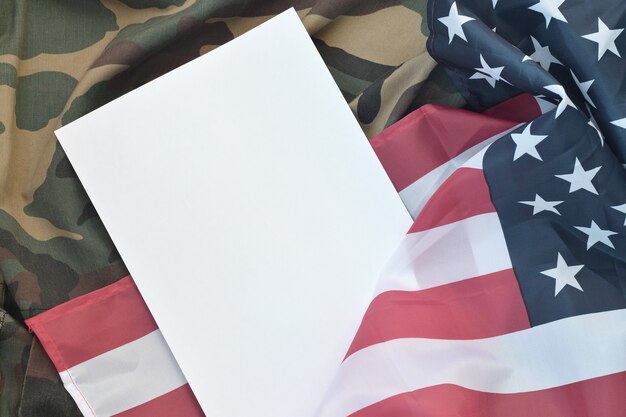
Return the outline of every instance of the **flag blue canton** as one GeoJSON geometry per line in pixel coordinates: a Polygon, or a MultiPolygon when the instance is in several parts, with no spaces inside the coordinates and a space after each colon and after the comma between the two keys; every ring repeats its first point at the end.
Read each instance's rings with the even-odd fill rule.
{"type": "Polygon", "coordinates": [[[612,152],[602,146],[597,132],[573,111],[568,111],[555,120],[552,111],[495,142],[487,151],[483,161],[484,171],[500,221],[531,324],[536,325],[576,315],[622,308],[626,308],[626,204],[626,173],[612,152]]]}
{"type": "Polygon", "coordinates": [[[485,172],[531,322],[536,325],[571,316],[626,307],[626,177],[623,165],[626,161],[626,69],[621,56],[626,50],[626,2],[606,0],[585,2],[570,0],[469,0],[465,1],[431,0],[429,51],[447,70],[472,107],[479,111],[525,91],[558,104],[557,108],[493,144],[484,157],[485,172]]]}
{"type": "Polygon", "coordinates": [[[559,117],[564,111],[578,109],[580,118],[596,127],[622,165],[626,163],[626,69],[622,61],[626,48],[626,2],[611,0],[580,1],[572,0],[429,0],[431,34],[427,44],[430,54],[446,67],[453,80],[474,109],[482,110],[524,91],[560,104],[554,116],[559,117]]]}

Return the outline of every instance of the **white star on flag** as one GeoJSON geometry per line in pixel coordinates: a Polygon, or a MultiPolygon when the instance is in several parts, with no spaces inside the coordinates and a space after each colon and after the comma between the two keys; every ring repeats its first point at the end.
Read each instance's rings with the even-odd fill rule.
{"type": "Polygon", "coordinates": [[[619,57],[621,57],[614,40],[623,32],[624,28],[618,29],[609,29],[607,25],[598,17],[598,31],[587,35],[583,35],[582,37],[598,44],[598,62],[602,58],[607,51],[610,51],[619,57]]]}
{"type": "Polygon", "coordinates": [[[470,79],[477,80],[483,79],[488,82],[489,85],[493,88],[495,88],[496,82],[497,81],[488,75],[478,72],[477,72],[470,76],[470,79]]]}
{"type": "Polygon", "coordinates": [[[609,237],[618,233],[608,230],[600,229],[598,225],[592,219],[590,227],[583,227],[575,226],[575,228],[584,233],[588,236],[587,243],[587,250],[597,243],[603,243],[611,248],[615,249],[609,237]]]}
{"type": "Polygon", "coordinates": [[[531,206],[533,207],[533,216],[543,211],[548,211],[558,214],[556,215],[561,215],[556,206],[564,202],[562,201],[547,201],[537,194],[536,193],[534,201],[519,201],[519,203],[531,206]]]}
{"type": "Polygon", "coordinates": [[[566,181],[570,182],[569,194],[581,189],[586,190],[597,195],[598,193],[595,187],[592,183],[592,180],[601,168],[601,166],[585,171],[578,159],[576,158],[573,172],[569,174],[554,175],[557,177],[566,181]]]}
{"type": "Polygon", "coordinates": [[[569,285],[581,291],[584,291],[574,276],[585,266],[583,265],[567,265],[561,254],[558,251],[557,256],[557,267],[543,271],[540,273],[555,279],[555,298],[565,286],[569,285]]]}
{"type": "Polygon", "coordinates": [[[545,135],[535,135],[531,134],[531,128],[532,122],[525,127],[522,133],[515,133],[511,134],[512,139],[516,145],[513,159],[514,161],[526,154],[527,154],[541,161],[543,161],[537,150],[536,146],[549,136],[545,135]]]}
{"type": "Polygon", "coordinates": [[[540,1],[532,6],[528,7],[529,9],[540,13],[544,16],[546,23],[546,28],[548,28],[552,18],[568,23],[566,19],[559,9],[559,8],[566,0],[538,0],[540,1]]]}
{"type": "MultiPolygon", "coordinates": [[[[612,206],[610,207],[622,213],[626,214],[626,203],[621,205],[616,206],[612,206]]],[[[624,226],[626,226],[626,219],[625,217],[624,226]]]]}
{"type": "Polygon", "coordinates": [[[544,88],[560,96],[561,100],[557,106],[555,117],[555,119],[559,117],[561,113],[565,110],[567,106],[577,109],[577,108],[571,100],[565,91],[564,87],[560,85],[557,84],[553,85],[544,86],[544,88]]]}
{"type": "Polygon", "coordinates": [[[505,81],[501,76],[504,67],[490,67],[486,62],[481,54],[479,55],[482,68],[475,68],[475,70],[480,71],[475,73],[469,79],[485,79],[489,83],[491,87],[495,87],[496,81],[505,81]]]}
{"type": "Polygon", "coordinates": [[[612,124],[621,128],[626,129],[626,118],[622,118],[622,119],[615,120],[610,122],[612,124]]]}
{"type": "Polygon", "coordinates": [[[457,7],[456,2],[453,2],[449,11],[449,15],[438,19],[442,23],[446,26],[448,30],[449,44],[451,43],[455,36],[457,36],[467,42],[467,39],[462,26],[466,23],[475,19],[467,16],[459,15],[457,7]]]}
{"type": "Polygon", "coordinates": [[[530,36],[535,52],[529,56],[530,58],[540,64],[541,67],[548,71],[549,71],[550,65],[554,63],[563,65],[562,63],[552,55],[548,46],[543,46],[532,36],[530,36]]]}
{"type": "Polygon", "coordinates": [[[587,103],[588,103],[595,108],[596,108],[596,106],[593,102],[588,93],[589,90],[595,79],[592,79],[588,81],[582,82],[580,82],[572,70],[570,69],[571,74],[575,82],[582,94],[587,103]]]}
{"type": "Polygon", "coordinates": [[[498,0],[492,0],[492,3],[494,10],[498,2],[498,0]]]}

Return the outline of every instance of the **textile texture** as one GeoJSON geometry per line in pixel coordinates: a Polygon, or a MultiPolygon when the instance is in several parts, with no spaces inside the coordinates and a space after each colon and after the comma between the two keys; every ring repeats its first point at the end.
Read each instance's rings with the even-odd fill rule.
{"type": "Polygon", "coordinates": [[[85,2],[1,0],[0,9],[0,277],[0,416],[76,416],[80,415],[43,348],[23,324],[25,320],[51,308],[112,283],[127,275],[126,269],[52,131],[123,94],[232,39],[287,8],[294,6],[368,138],[423,104],[432,102],[460,107],[466,103],[427,51],[426,1],[418,0],[312,0],[294,1],[192,0],[90,0],[85,2]]]}
{"type": "Polygon", "coordinates": [[[377,290],[350,349],[322,403],[318,417],[413,416],[615,417],[624,416],[626,384],[626,228],[625,149],[624,68],[626,5],[619,1],[533,0],[430,0],[428,10],[429,37],[427,50],[448,70],[473,111],[426,105],[382,132],[372,143],[397,188],[416,221],[380,276],[377,290]],[[534,95],[538,108],[520,93],[534,95]],[[502,101],[515,96],[516,105],[502,101]]]}

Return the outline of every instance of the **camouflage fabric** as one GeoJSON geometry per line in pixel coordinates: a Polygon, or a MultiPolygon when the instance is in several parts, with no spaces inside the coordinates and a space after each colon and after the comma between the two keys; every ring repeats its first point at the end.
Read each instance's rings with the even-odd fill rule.
{"type": "Polygon", "coordinates": [[[1,0],[0,7],[0,277],[0,415],[4,417],[80,416],[76,407],[64,389],[44,350],[23,325],[24,320],[45,310],[120,279],[128,273],[52,131],[115,98],[228,41],[293,5],[296,9],[349,104],[369,138],[423,103],[440,103],[457,106],[465,104],[444,73],[426,53],[425,0],[305,0],[293,2],[282,0],[87,0],[76,2],[57,0],[1,0]]]}

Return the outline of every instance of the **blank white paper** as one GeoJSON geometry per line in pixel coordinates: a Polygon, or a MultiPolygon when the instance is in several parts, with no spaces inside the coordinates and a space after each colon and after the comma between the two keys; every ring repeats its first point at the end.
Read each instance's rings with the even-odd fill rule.
{"type": "Polygon", "coordinates": [[[379,272],[410,226],[411,219],[322,60],[292,8],[225,45],[108,104],[57,131],[57,135],[207,416],[230,417],[311,417],[348,348],[372,294],[379,272]]]}

